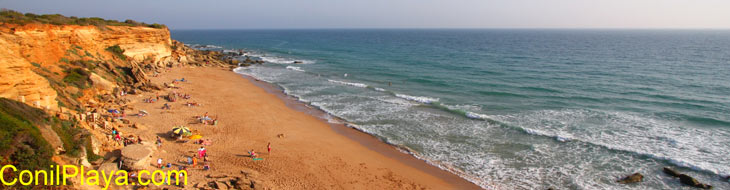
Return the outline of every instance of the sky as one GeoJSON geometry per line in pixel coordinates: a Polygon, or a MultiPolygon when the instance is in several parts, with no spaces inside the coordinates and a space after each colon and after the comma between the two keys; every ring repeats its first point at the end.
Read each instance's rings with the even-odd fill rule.
{"type": "Polygon", "coordinates": [[[113,0],[0,0],[0,8],[7,8],[25,13],[48,14],[60,13],[67,16],[88,17],[101,17],[107,19],[123,20],[130,19],[151,23],[165,24],[172,29],[290,29],[313,28],[629,28],[650,29],[654,28],[689,29],[730,29],[730,0],[113,0]]]}

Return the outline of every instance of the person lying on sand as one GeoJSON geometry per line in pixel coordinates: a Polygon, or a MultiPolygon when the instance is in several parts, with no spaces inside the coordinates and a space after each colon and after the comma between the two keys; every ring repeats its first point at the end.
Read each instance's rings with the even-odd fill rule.
{"type": "Polygon", "coordinates": [[[249,152],[251,158],[256,158],[257,156],[257,155],[253,149],[250,151],[249,152]]]}

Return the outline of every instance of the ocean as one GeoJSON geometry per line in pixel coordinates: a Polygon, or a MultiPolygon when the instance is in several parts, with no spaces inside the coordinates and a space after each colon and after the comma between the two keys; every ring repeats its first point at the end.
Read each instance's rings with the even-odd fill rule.
{"type": "Polygon", "coordinates": [[[325,30],[171,30],[172,38],[205,49],[245,49],[253,59],[265,60],[266,64],[237,68],[235,72],[277,85],[288,95],[331,114],[329,122],[344,123],[374,136],[436,166],[453,172],[487,189],[675,189],[690,188],[661,173],[663,167],[675,168],[719,189],[730,189],[730,183],[720,178],[730,174],[730,30],[602,30],[422,29],[332,29],[325,30]],[[644,174],[644,182],[626,185],[614,182],[619,178],[635,172],[644,174]]]}

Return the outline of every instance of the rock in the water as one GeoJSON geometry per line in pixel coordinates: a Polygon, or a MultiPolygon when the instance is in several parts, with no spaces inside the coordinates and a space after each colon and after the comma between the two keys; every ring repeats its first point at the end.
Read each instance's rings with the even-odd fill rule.
{"type": "Polygon", "coordinates": [[[616,182],[618,182],[622,184],[624,184],[640,182],[643,180],[643,175],[639,173],[635,173],[620,179],[616,182]]]}
{"type": "Polygon", "coordinates": [[[679,177],[681,173],[680,173],[677,171],[673,169],[666,167],[664,167],[663,170],[664,173],[673,177],[679,177]]]}
{"type": "Polygon", "coordinates": [[[694,178],[685,174],[681,174],[679,175],[680,181],[681,183],[694,187],[707,189],[711,189],[712,187],[713,186],[701,183],[694,178]]]}
{"type": "Polygon", "coordinates": [[[153,152],[151,149],[144,145],[136,144],[131,145],[127,146],[122,149],[122,156],[123,166],[130,169],[135,170],[141,170],[146,168],[150,163],[150,158],[153,152]]]}

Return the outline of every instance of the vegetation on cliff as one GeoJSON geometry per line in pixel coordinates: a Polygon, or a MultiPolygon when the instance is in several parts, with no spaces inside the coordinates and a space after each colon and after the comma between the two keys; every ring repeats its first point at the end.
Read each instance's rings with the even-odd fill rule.
{"type": "Polygon", "coordinates": [[[123,60],[126,60],[126,56],[122,53],[124,53],[124,50],[118,45],[113,45],[115,46],[110,46],[106,48],[106,51],[108,51],[115,55],[117,57],[123,60]]]}
{"type": "MultiPolygon", "coordinates": [[[[10,99],[0,98],[0,165],[12,164],[20,170],[47,170],[53,162],[50,160],[53,154],[53,150],[47,141],[43,138],[39,129],[34,125],[47,123],[48,116],[44,111],[10,99]]],[[[8,172],[1,175],[15,175],[8,172]]]]}
{"type": "Polygon", "coordinates": [[[97,17],[90,17],[88,18],[84,17],[80,18],[72,16],[68,17],[58,14],[49,14],[39,15],[31,13],[25,13],[25,14],[12,10],[2,9],[0,12],[0,22],[5,23],[9,23],[22,25],[34,23],[58,25],[83,25],[81,26],[91,25],[103,28],[106,26],[142,26],[154,28],[166,28],[165,25],[155,23],[149,24],[132,20],[126,20],[122,22],[115,20],[108,20],[97,17]]]}
{"type": "MultiPolygon", "coordinates": [[[[79,156],[83,147],[87,147],[87,155],[91,160],[95,160],[101,157],[92,153],[89,148],[90,138],[84,129],[76,127],[76,122],[69,120],[62,120],[57,117],[48,115],[45,111],[35,108],[23,103],[5,98],[0,98],[0,165],[6,165],[11,164],[17,167],[18,170],[49,170],[51,165],[56,165],[51,159],[54,153],[53,149],[46,139],[42,136],[38,126],[43,125],[49,125],[59,137],[63,143],[64,150],[64,154],[73,157],[79,156]]],[[[11,175],[17,177],[18,173],[13,173],[7,171],[1,175],[5,175],[7,180],[11,175]]],[[[29,188],[17,186],[16,188],[29,188]]]]}

